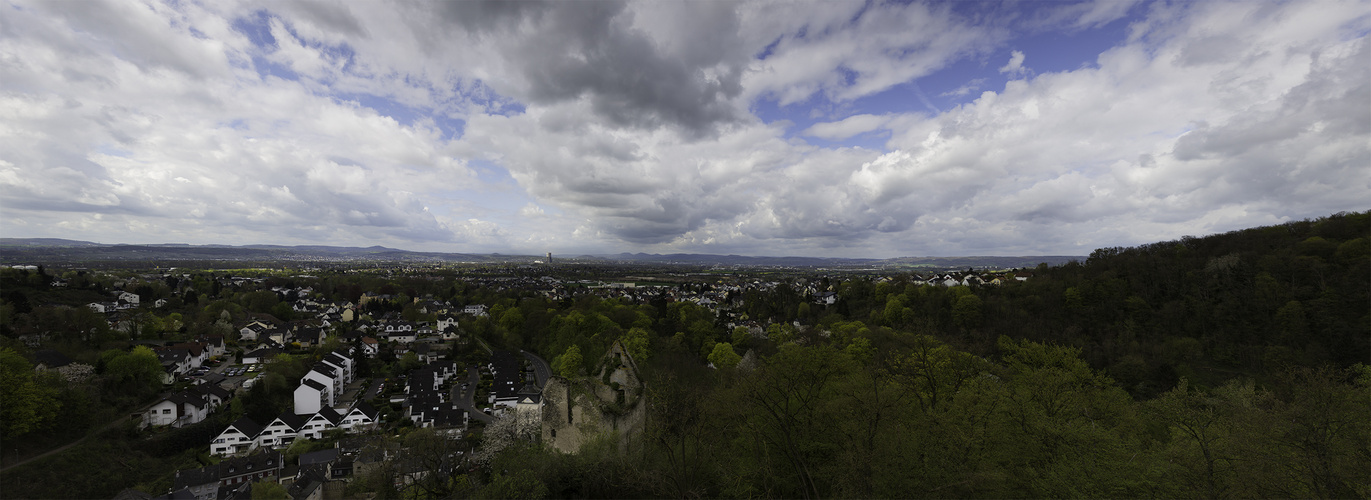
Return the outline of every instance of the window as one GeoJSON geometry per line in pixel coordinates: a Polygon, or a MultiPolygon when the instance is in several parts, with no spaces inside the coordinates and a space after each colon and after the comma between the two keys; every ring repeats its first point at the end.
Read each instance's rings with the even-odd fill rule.
{"type": "Polygon", "coordinates": [[[168,409],[163,409],[162,412],[162,414],[170,414],[172,410],[168,409]]]}

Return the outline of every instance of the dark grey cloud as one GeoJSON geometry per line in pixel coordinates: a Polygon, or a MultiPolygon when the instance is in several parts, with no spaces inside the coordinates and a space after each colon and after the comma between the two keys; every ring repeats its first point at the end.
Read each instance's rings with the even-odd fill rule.
{"type": "Polygon", "coordinates": [[[275,2],[267,5],[271,8],[290,13],[291,17],[308,21],[332,34],[350,38],[368,38],[370,33],[363,24],[351,11],[346,2],[333,2],[302,0],[295,0],[287,2],[275,2]]]}
{"type": "MultiPolygon", "coordinates": [[[[666,51],[652,36],[633,25],[633,14],[624,2],[610,1],[574,2],[453,2],[440,4],[442,17],[482,39],[492,39],[523,81],[517,97],[533,104],[548,104],[586,98],[597,116],[613,126],[647,129],[670,125],[697,137],[713,134],[717,125],[742,119],[741,111],[730,101],[741,92],[741,77],[745,58],[739,56],[744,47],[719,47],[719,53],[691,48],[678,54],[666,51]]],[[[731,10],[714,8],[706,12],[716,24],[710,24],[710,30],[693,34],[703,40],[736,40],[737,21],[731,10]]]]}

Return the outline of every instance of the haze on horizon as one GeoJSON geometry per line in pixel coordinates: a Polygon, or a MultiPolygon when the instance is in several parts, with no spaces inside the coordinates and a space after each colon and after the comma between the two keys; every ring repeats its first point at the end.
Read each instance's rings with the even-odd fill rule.
{"type": "Polygon", "coordinates": [[[0,19],[0,236],[122,243],[252,244],[374,246],[422,251],[580,255],[626,252],[867,257],[934,255],[1085,255],[1095,248],[1161,241],[1368,208],[1371,190],[1371,1],[1251,2],[758,2],[133,2],[6,1],[0,19]]]}

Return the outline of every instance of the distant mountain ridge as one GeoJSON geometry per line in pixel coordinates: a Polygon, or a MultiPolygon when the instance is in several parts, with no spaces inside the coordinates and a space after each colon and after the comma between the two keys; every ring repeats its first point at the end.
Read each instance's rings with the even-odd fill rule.
{"type": "Polygon", "coordinates": [[[940,269],[967,268],[1029,268],[1044,263],[1052,266],[1064,264],[1073,260],[1084,261],[1086,256],[975,256],[953,257],[901,257],[888,259],[801,257],[787,256],[777,257],[700,254],[665,254],[621,253],[614,255],[581,257],[591,259],[600,259],[624,262],[672,264],[760,266],[813,267],[857,267],[864,266],[890,268],[897,267],[940,269]]]}
{"type": "MultiPolygon", "coordinates": [[[[543,257],[532,255],[479,254],[411,251],[380,246],[358,247],[319,245],[292,246],[259,244],[237,246],[229,245],[195,245],[179,243],[147,244],[106,244],[84,241],[49,238],[0,238],[0,262],[11,264],[43,261],[60,262],[101,261],[250,261],[254,262],[356,260],[387,262],[430,262],[533,263],[543,257]]],[[[1074,260],[1084,260],[1085,256],[959,257],[903,257],[891,259],[729,255],[620,253],[611,255],[586,255],[570,258],[575,261],[707,266],[848,267],[899,267],[945,269],[970,267],[977,268],[1000,268],[1033,267],[1039,264],[1058,265],[1074,260]]]]}
{"type": "Polygon", "coordinates": [[[54,238],[0,238],[0,247],[8,247],[12,246],[25,247],[39,246],[52,247],[78,247],[101,246],[103,244],[85,241],[70,240],[54,238]]]}

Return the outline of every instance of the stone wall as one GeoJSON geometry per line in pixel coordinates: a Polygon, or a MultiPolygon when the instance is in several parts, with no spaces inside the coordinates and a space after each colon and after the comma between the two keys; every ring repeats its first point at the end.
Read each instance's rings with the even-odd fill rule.
{"type": "Polygon", "coordinates": [[[595,376],[572,379],[552,377],[543,389],[542,440],[557,450],[568,453],[577,453],[583,445],[599,436],[613,434],[617,436],[621,447],[627,447],[643,432],[646,421],[646,405],[644,387],[635,362],[619,342],[615,343],[601,361],[599,373],[595,376]]]}

